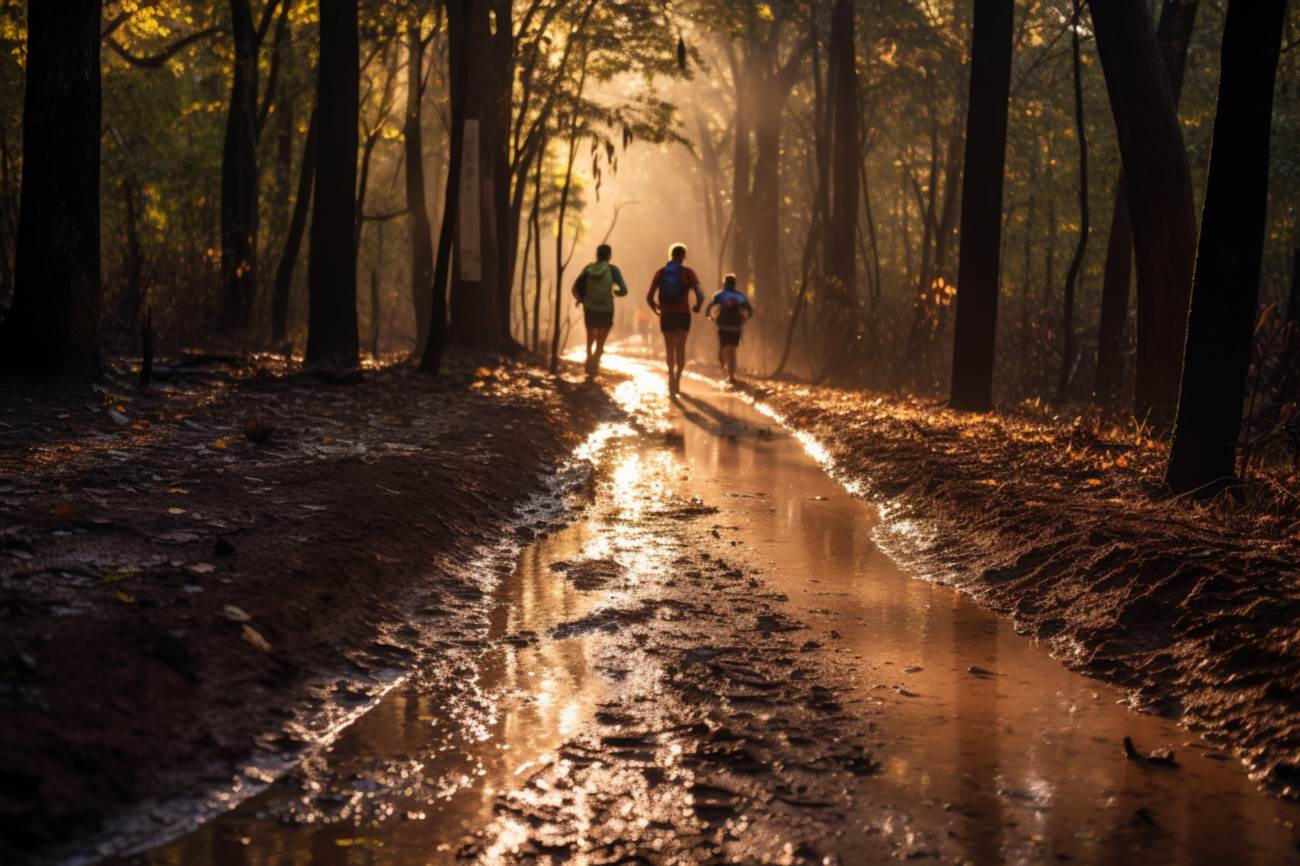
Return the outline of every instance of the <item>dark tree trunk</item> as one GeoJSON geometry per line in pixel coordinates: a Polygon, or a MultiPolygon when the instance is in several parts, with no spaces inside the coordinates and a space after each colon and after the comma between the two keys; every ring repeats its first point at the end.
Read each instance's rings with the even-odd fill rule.
{"type": "Polygon", "coordinates": [[[754,157],[752,187],[748,201],[752,272],[751,277],[756,298],[769,305],[781,296],[780,252],[781,184],[780,172],[782,111],[784,102],[778,94],[777,82],[764,74],[761,100],[754,113],[754,157]]]}
{"type": "Polygon", "coordinates": [[[1104,267],[1097,356],[1094,387],[1094,399],[1109,406],[1117,401],[1121,390],[1125,367],[1123,354],[1126,341],[1125,333],[1127,322],[1130,284],[1132,273],[1132,232],[1124,189],[1123,169],[1118,177],[1104,267]]]}
{"type": "Polygon", "coordinates": [[[231,0],[234,59],[233,73],[223,149],[221,192],[221,258],[224,317],[228,328],[246,328],[251,320],[255,291],[258,180],[256,161],[256,131],[258,75],[257,40],[250,0],[231,0]]]}
{"type": "Polygon", "coordinates": [[[464,146],[461,177],[454,181],[462,184],[456,235],[456,259],[458,266],[452,280],[450,340],[453,344],[490,352],[500,349],[498,294],[497,280],[506,276],[499,274],[494,190],[498,136],[491,28],[488,1],[466,3],[464,62],[469,66],[465,78],[463,139],[471,129],[478,129],[473,148],[464,146]]]}
{"type": "Polygon", "coordinates": [[[544,169],[547,147],[547,143],[544,139],[540,147],[534,174],[534,194],[531,216],[532,229],[534,236],[534,278],[535,282],[531,344],[532,350],[536,353],[540,351],[540,326],[543,285],[542,266],[542,241],[540,217],[540,204],[542,192],[541,178],[544,169]]]}
{"type": "Polygon", "coordinates": [[[316,175],[309,252],[309,313],[306,361],[312,367],[356,368],[359,350],[356,298],[357,267],[355,246],[358,131],[359,87],[359,60],[357,0],[320,0],[320,53],[317,109],[319,128],[316,175]]]}
{"type": "Polygon", "coordinates": [[[120,281],[117,316],[119,323],[128,331],[133,330],[139,313],[143,290],[144,257],[139,234],[139,191],[134,181],[127,179],[122,184],[125,214],[126,252],[120,281]]]}
{"type": "Polygon", "coordinates": [[[296,198],[281,257],[277,268],[272,303],[272,342],[278,345],[286,340],[288,311],[294,272],[311,204],[317,157],[318,111],[313,109],[304,144],[296,198]]]}
{"type": "Polygon", "coordinates": [[[732,247],[731,266],[741,290],[747,290],[750,286],[751,269],[750,262],[750,233],[749,222],[752,211],[750,200],[752,107],[750,63],[746,62],[735,66],[733,71],[736,75],[736,108],[734,122],[732,216],[732,247]]]}
{"type": "Polygon", "coordinates": [[[289,223],[291,210],[291,191],[293,179],[293,149],[295,125],[295,101],[281,88],[275,104],[276,138],[276,156],[275,160],[271,236],[264,249],[267,260],[271,257],[270,246],[282,243],[289,223]]]}
{"type": "Polygon", "coordinates": [[[493,164],[489,199],[493,210],[492,224],[497,233],[496,254],[496,317],[499,346],[513,350],[515,343],[511,330],[511,314],[515,267],[518,249],[517,228],[518,222],[511,185],[512,175],[508,143],[512,117],[511,99],[515,62],[512,0],[494,0],[494,33],[492,37],[491,100],[486,108],[492,115],[491,159],[493,164]]]}
{"type": "Polygon", "coordinates": [[[23,116],[23,165],[15,256],[15,284],[11,311],[0,327],[0,366],[41,370],[63,369],[83,373],[99,373],[100,257],[100,216],[99,193],[101,117],[100,49],[101,3],[97,0],[28,3],[27,61],[23,116]]]}
{"type": "Polygon", "coordinates": [[[858,214],[860,197],[859,182],[859,93],[854,46],[854,6],[851,0],[836,0],[832,16],[828,78],[831,82],[833,122],[832,165],[833,210],[826,235],[828,246],[828,281],[833,290],[838,326],[835,333],[829,335],[836,349],[832,353],[831,376],[841,381],[851,373],[848,355],[854,348],[853,340],[858,336],[856,255],[858,214]]]}
{"type": "Polygon", "coordinates": [[[370,301],[370,353],[373,359],[378,360],[380,355],[381,317],[380,279],[379,274],[384,270],[384,245],[385,223],[381,221],[378,226],[378,233],[376,259],[375,265],[371,268],[369,289],[370,301]]]}
{"type": "Polygon", "coordinates": [[[1197,252],[1179,404],[1165,480],[1176,493],[1204,489],[1234,477],[1236,449],[1252,347],[1266,219],[1270,136],[1274,87],[1286,7],[1286,0],[1232,0],[1228,8],[1221,50],[1221,72],[1201,232],[1197,252]]]}
{"type": "Polygon", "coordinates": [[[1195,220],[1188,165],[1171,89],[1146,4],[1127,0],[1090,0],[1094,31],[1106,81],[1124,169],[1126,198],[1133,230],[1138,290],[1135,413],[1160,429],[1169,428],[1177,402],[1195,243],[1195,220]]]}
{"type": "Polygon", "coordinates": [[[972,41],[971,80],[962,194],[961,233],[951,403],[955,409],[984,412],[991,408],[999,273],[999,261],[1008,102],[1012,56],[1013,0],[985,0],[975,6],[972,41]]]}
{"type": "Polygon", "coordinates": [[[433,275],[433,257],[432,232],[425,197],[424,160],[422,140],[423,50],[418,22],[408,27],[407,38],[408,65],[407,72],[407,97],[404,132],[406,201],[411,248],[411,290],[417,326],[417,347],[422,348],[426,345],[432,310],[433,275]]]}
{"type": "Polygon", "coordinates": [[[448,81],[451,93],[451,122],[447,176],[441,226],[433,276],[431,318],[420,364],[421,371],[439,374],[442,355],[447,343],[448,285],[459,211],[462,166],[464,161],[465,97],[470,73],[465,67],[468,25],[464,5],[450,2],[447,7],[448,49],[448,81]]]}
{"type": "MultiPolygon", "coordinates": [[[[1124,377],[1124,351],[1132,268],[1132,231],[1124,188],[1124,177],[1122,167],[1117,182],[1104,269],[1094,396],[1100,402],[1111,405],[1117,401],[1124,377]]],[[[1188,49],[1193,30],[1199,0],[1163,0],[1157,30],[1163,68],[1171,87],[1175,108],[1179,103],[1184,77],[1188,49]]]]}
{"type": "Polygon", "coordinates": [[[1088,150],[1085,119],[1079,29],[1079,22],[1082,0],[1076,0],[1074,23],[1071,30],[1074,103],[1076,131],[1079,147],[1079,181],[1080,235],[1067,272],[1064,294],[1064,305],[1062,323],[1062,361],[1057,382],[1056,395],[1059,402],[1067,399],[1076,354],[1075,345],[1074,322],[1075,293],[1089,238],[1090,220],[1088,193],[1088,150]]]}

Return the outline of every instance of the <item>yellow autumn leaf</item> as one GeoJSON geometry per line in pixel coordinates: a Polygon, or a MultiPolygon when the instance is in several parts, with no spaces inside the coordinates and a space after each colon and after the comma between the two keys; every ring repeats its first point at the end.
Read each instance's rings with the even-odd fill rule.
{"type": "Polygon", "coordinates": [[[118,590],[115,594],[116,601],[126,604],[132,604],[136,601],[135,597],[123,591],[118,590]]]}
{"type": "Polygon", "coordinates": [[[1085,482],[1086,485],[1093,487],[1097,487],[1102,485],[1103,481],[1098,478],[1088,478],[1085,482]]]}
{"type": "Polygon", "coordinates": [[[263,652],[270,652],[272,648],[268,641],[254,628],[250,625],[246,624],[242,627],[241,638],[263,652]]]}
{"type": "Polygon", "coordinates": [[[225,450],[228,446],[227,440],[224,438],[219,438],[212,443],[212,447],[225,450]]]}

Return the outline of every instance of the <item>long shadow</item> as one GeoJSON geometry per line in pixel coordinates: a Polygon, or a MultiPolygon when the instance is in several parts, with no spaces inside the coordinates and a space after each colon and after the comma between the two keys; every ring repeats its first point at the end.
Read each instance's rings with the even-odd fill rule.
{"type": "Polygon", "coordinates": [[[683,392],[679,396],[682,414],[689,421],[712,435],[735,437],[751,431],[751,423],[726,412],[706,401],[683,392]]]}

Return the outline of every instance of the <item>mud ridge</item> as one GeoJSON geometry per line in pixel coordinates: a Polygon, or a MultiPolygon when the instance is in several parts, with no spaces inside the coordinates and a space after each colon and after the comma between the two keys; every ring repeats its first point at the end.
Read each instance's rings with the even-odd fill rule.
{"type": "Polygon", "coordinates": [[[484,552],[483,540],[504,537],[501,551],[561,524],[563,493],[582,483],[582,471],[554,473],[611,407],[602,390],[516,364],[487,367],[473,357],[459,357],[435,380],[402,365],[367,371],[361,384],[322,383],[285,365],[231,365],[141,393],[121,372],[94,392],[18,392],[6,397],[0,453],[0,823],[0,860],[77,861],[140,847],[253,793],[356,717],[417,664],[450,671],[486,631],[482,600],[502,562],[484,552]]]}

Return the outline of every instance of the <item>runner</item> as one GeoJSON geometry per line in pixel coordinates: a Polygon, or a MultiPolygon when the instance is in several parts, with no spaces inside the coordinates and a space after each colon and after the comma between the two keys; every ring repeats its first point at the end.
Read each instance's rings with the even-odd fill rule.
{"type": "Polygon", "coordinates": [[[596,252],[597,260],[585,267],[575,281],[572,291],[577,303],[583,306],[586,331],[586,372],[589,377],[594,377],[598,371],[606,340],[612,327],[614,314],[614,297],[625,297],[628,293],[628,288],[618,267],[611,263],[612,249],[608,244],[600,244],[596,252]]]}
{"type": "Polygon", "coordinates": [[[693,312],[699,313],[704,301],[698,278],[692,270],[684,265],[687,250],[683,244],[674,244],[670,250],[671,260],[655,273],[647,297],[648,304],[660,320],[660,329],[664,336],[669,378],[669,393],[674,397],[679,393],[681,376],[685,365],[685,349],[693,312]],[[690,305],[688,295],[693,290],[696,300],[694,307],[690,305]]]}
{"type": "Polygon", "coordinates": [[[726,372],[729,384],[735,385],[736,355],[744,324],[753,316],[754,311],[746,295],[736,288],[737,279],[734,274],[725,275],[723,288],[711,300],[705,311],[705,316],[716,321],[719,340],[719,362],[726,372]],[[716,317],[711,314],[715,307],[719,308],[716,317]]]}

